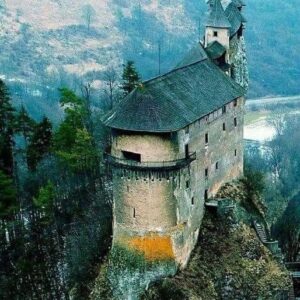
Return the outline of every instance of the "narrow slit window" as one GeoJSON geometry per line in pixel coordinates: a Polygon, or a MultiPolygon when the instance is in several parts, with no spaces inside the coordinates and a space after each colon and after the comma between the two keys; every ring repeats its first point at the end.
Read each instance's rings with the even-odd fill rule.
{"type": "Polygon", "coordinates": [[[208,144],[209,140],[209,136],[207,132],[205,135],[205,144],[208,144]]]}
{"type": "Polygon", "coordinates": [[[188,179],[186,182],[186,188],[188,189],[190,186],[190,181],[188,179]]]}
{"type": "Polygon", "coordinates": [[[187,143],[185,146],[185,157],[188,158],[189,156],[189,146],[187,143]]]}
{"type": "Polygon", "coordinates": [[[133,208],[133,212],[132,212],[133,214],[133,218],[136,218],[136,210],[137,209],[133,208]]]}
{"type": "Polygon", "coordinates": [[[205,178],[208,178],[208,168],[206,168],[205,171],[205,178]]]}
{"type": "Polygon", "coordinates": [[[223,123],[223,131],[226,131],[226,125],[227,124],[223,123]]]}
{"type": "Polygon", "coordinates": [[[236,148],[234,154],[236,158],[237,155],[237,150],[236,148]]]}
{"type": "Polygon", "coordinates": [[[204,200],[208,200],[208,190],[206,189],[204,193],[204,200]]]}
{"type": "Polygon", "coordinates": [[[234,126],[237,127],[237,118],[235,116],[234,121],[234,126]]]}
{"type": "Polygon", "coordinates": [[[191,202],[192,205],[194,205],[194,197],[192,197],[191,202]]]}
{"type": "Polygon", "coordinates": [[[238,106],[237,105],[237,99],[235,99],[233,103],[234,107],[238,106]]]}
{"type": "Polygon", "coordinates": [[[222,114],[225,114],[226,112],[226,106],[225,104],[222,108],[222,114]]]}
{"type": "Polygon", "coordinates": [[[220,169],[219,168],[219,162],[216,162],[215,167],[216,170],[220,169]]]}

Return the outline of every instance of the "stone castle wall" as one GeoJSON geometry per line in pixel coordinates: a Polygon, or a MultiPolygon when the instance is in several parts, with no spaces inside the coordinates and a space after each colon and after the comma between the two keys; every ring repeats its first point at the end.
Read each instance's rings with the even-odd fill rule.
{"type": "Polygon", "coordinates": [[[185,266],[197,240],[204,211],[205,194],[209,197],[214,196],[221,185],[242,175],[243,169],[243,137],[244,99],[240,98],[236,103],[232,102],[226,105],[226,113],[225,108],[221,108],[175,134],[161,135],[131,134],[118,132],[113,136],[112,155],[122,158],[122,151],[129,151],[141,154],[141,161],[165,161],[184,158],[186,153],[186,144],[190,153],[197,152],[197,159],[188,166],[179,170],[159,171],[113,169],[114,194],[114,243],[122,244],[134,250],[142,251],[146,257],[159,257],[164,253],[156,253],[154,248],[165,249],[165,256],[175,260],[181,267],[185,266]],[[205,138],[208,133],[208,144],[205,138]],[[155,243],[161,247],[154,247],[155,243]]]}

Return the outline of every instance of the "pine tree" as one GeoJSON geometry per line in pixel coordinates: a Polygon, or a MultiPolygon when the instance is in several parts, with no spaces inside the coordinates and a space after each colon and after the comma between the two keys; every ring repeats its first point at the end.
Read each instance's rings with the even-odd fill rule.
{"type": "Polygon", "coordinates": [[[0,218],[10,218],[10,217],[17,208],[16,193],[16,191],[14,187],[12,179],[8,176],[2,171],[0,169],[0,218]]]}
{"type": "Polygon", "coordinates": [[[132,90],[139,85],[140,81],[141,80],[139,75],[135,68],[134,63],[133,61],[128,61],[126,65],[124,65],[123,73],[122,77],[123,81],[121,89],[122,88],[124,92],[124,94],[125,96],[129,94],[132,90]]]}
{"type": "Polygon", "coordinates": [[[37,165],[41,160],[44,156],[46,154],[50,151],[50,149],[52,141],[52,125],[48,118],[44,117],[43,120],[34,127],[34,131],[32,136],[29,140],[29,144],[27,148],[27,162],[29,169],[33,171],[36,169],[37,165]]]}
{"type": "Polygon", "coordinates": [[[3,170],[7,175],[12,175],[13,171],[13,155],[12,151],[13,147],[13,134],[14,114],[14,110],[11,104],[11,99],[7,88],[4,82],[0,78],[0,170],[3,170]]]}
{"type": "Polygon", "coordinates": [[[33,133],[36,123],[28,114],[28,113],[23,105],[22,105],[16,117],[15,132],[21,133],[23,135],[26,145],[29,141],[29,139],[33,133]]]}

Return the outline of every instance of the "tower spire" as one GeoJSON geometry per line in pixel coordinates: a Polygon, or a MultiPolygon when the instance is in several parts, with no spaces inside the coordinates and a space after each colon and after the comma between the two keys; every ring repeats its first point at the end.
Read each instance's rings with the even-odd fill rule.
{"type": "Polygon", "coordinates": [[[231,26],[226,16],[220,0],[209,0],[209,3],[208,1],[210,8],[209,15],[206,23],[206,27],[223,28],[230,28],[231,26]]]}

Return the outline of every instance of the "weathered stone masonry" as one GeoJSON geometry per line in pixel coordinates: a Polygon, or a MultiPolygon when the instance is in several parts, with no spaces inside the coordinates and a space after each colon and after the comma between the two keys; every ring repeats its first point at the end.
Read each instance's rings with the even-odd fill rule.
{"type": "Polygon", "coordinates": [[[173,260],[181,267],[185,266],[196,243],[207,199],[213,197],[224,183],[240,177],[243,173],[243,154],[244,90],[230,78],[231,72],[230,60],[233,52],[231,45],[242,36],[244,18],[240,14],[242,3],[237,0],[224,12],[219,0],[211,0],[210,15],[207,25],[204,46],[198,43],[175,69],[166,74],[145,82],[131,93],[103,121],[112,131],[112,143],[111,152],[106,156],[113,174],[114,220],[113,247],[117,245],[142,254],[148,261],[163,260],[173,260]]]}

